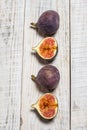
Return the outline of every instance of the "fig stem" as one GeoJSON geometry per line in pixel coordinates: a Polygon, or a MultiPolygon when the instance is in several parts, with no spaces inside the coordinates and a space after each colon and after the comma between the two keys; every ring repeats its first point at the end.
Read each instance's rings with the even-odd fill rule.
{"type": "Polygon", "coordinates": [[[34,82],[36,78],[34,75],[31,75],[31,78],[34,82]]]}
{"type": "Polygon", "coordinates": [[[36,82],[37,85],[38,83],[35,76],[33,75],[31,75],[31,79],[35,82],[36,82]]]}
{"type": "Polygon", "coordinates": [[[32,51],[33,50],[37,51],[37,47],[32,47],[32,51]]]}
{"type": "Polygon", "coordinates": [[[35,108],[35,104],[32,104],[31,107],[34,108],[35,108]]]}
{"type": "Polygon", "coordinates": [[[29,27],[36,29],[36,23],[32,23],[34,22],[30,23],[32,25],[29,27]]]}

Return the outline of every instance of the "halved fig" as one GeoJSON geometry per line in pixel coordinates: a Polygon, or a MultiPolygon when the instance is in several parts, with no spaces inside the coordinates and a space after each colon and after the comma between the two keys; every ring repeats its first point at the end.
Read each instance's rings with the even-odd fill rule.
{"type": "Polygon", "coordinates": [[[32,49],[36,51],[36,52],[41,58],[45,60],[49,60],[53,59],[56,55],[58,50],[58,45],[56,40],[52,37],[47,37],[43,39],[37,46],[32,48],[32,49]]]}
{"type": "Polygon", "coordinates": [[[50,93],[47,93],[45,94],[39,98],[39,100],[34,104],[32,104],[32,108],[35,108],[37,110],[41,117],[43,117],[45,119],[51,119],[55,117],[57,113],[58,109],[58,101],[56,97],[55,95],[54,97],[54,95],[50,93]]]}

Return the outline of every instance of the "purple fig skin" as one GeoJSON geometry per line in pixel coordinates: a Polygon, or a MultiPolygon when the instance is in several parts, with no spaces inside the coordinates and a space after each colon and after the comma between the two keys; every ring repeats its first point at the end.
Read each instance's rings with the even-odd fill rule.
{"type": "Polygon", "coordinates": [[[45,66],[41,69],[40,70],[37,75],[37,77],[35,77],[35,82],[43,89],[41,90],[46,90],[50,91],[54,90],[57,86],[57,84],[58,84],[60,79],[60,75],[59,71],[55,66],[51,65],[47,65],[45,66]]]}
{"type": "MultiPolygon", "coordinates": [[[[35,23],[36,28],[39,33],[40,34],[44,36],[50,36],[54,34],[55,34],[59,27],[60,17],[59,19],[59,14],[55,11],[52,10],[48,10],[43,13],[42,14],[39,18],[36,24],[35,23]]],[[[30,23],[33,25],[34,25],[34,23],[30,23]]]]}

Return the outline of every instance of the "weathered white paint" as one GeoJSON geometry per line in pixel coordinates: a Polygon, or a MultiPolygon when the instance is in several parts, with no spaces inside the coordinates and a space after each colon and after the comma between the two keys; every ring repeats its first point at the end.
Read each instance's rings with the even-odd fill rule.
{"type": "Polygon", "coordinates": [[[22,64],[22,55],[23,37],[23,32],[24,14],[24,4],[23,0],[21,0],[21,2],[18,0],[8,0],[10,1],[4,0],[0,0],[0,130],[19,130],[20,126],[20,111],[21,93],[21,82],[22,64]]]}
{"type": "Polygon", "coordinates": [[[87,130],[87,0],[72,0],[71,5],[71,51],[72,49],[71,54],[72,68],[71,73],[72,71],[71,78],[72,79],[71,86],[71,107],[72,105],[71,114],[71,126],[72,130],[87,130]]]}
{"type": "Polygon", "coordinates": [[[87,105],[86,106],[87,94],[87,79],[86,81],[87,73],[87,49],[86,51],[87,45],[87,1],[85,0],[36,0],[8,0],[10,1],[4,0],[0,0],[0,130],[32,130],[36,129],[41,130],[70,130],[70,123],[71,125],[71,130],[87,130],[87,113],[86,109],[87,105]],[[44,66],[45,64],[39,62],[37,57],[30,52],[32,52],[31,48],[37,44],[42,38],[36,31],[30,28],[30,22],[34,21],[36,22],[41,13],[48,9],[52,9],[57,11],[60,16],[60,27],[58,31],[54,37],[57,39],[59,47],[59,51],[57,56],[54,61],[49,64],[52,64],[59,68],[60,73],[61,77],[60,82],[57,89],[52,93],[57,96],[59,103],[59,112],[54,120],[47,122],[42,120],[31,108],[31,104],[36,102],[43,93],[37,89],[35,83],[31,79],[31,74],[37,74],[40,68],[44,66]],[[71,93],[70,90],[70,63],[69,59],[70,55],[69,49],[71,43],[71,93]],[[70,100],[70,92],[71,94],[71,102],[70,100]],[[70,109],[70,101],[71,103],[71,110],[70,109]]]}

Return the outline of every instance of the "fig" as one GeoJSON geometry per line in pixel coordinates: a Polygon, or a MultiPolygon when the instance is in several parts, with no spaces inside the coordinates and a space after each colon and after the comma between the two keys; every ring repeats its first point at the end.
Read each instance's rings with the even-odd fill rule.
{"type": "Polygon", "coordinates": [[[35,104],[32,104],[32,108],[35,108],[37,110],[41,117],[43,117],[45,119],[52,119],[56,116],[58,109],[58,101],[56,97],[55,95],[54,97],[54,95],[50,93],[45,93],[47,94],[42,95],[39,99],[35,104]]]}
{"type": "Polygon", "coordinates": [[[57,86],[57,84],[58,84],[60,79],[60,75],[59,71],[55,66],[51,65],[46,65],[40,69],[36,77],[33,75],[31,75],[32,80],[34,80],[39,87],[41,91],[42,90],[43,92],[47,92],[50,91],[50,92],[54,90],[57,86]]]}
{"type": "Polygon", "coordinates": [[[43,39],[37,46],[32,48],[32,50],[36,51],[36,52],[39,56],[41,59],[51,61],[53,58],[54,60],[54,58],[56,55],[58,51],[58,45],[56,40],[52,37],[47,37],[43,39]]]}
{"type": "Polygon", "coordinates": [[[59,15],[56,11],[52,10],[48,10],[43,13],[41,15],[36,23],[31,22],[33,23],[31,23],[31,27],[37,30],[39,33],[40,34],[44,36],[50,36],[54,34],[55,34],[59,27],[59,22],[60,20],[59,15]]]}

